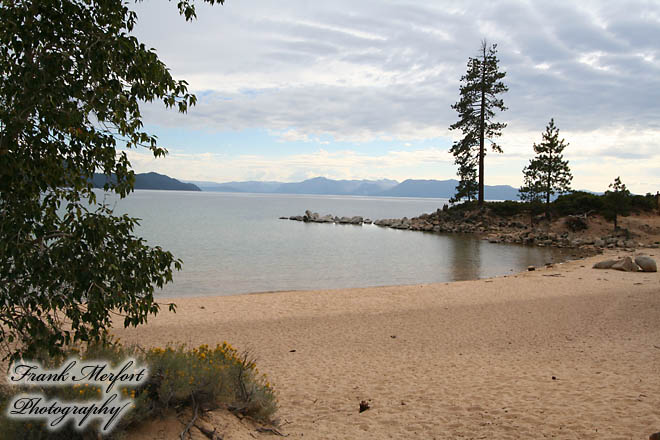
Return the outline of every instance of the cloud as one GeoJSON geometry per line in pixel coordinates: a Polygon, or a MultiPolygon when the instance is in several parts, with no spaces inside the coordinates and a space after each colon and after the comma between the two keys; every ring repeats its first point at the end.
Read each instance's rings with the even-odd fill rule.
{"type": "Polygon", "coordinates": [[[455,139],[458,134],[447,130],[457,117],[450,105],[458,99],[459,81],[469,56],[475,56],[482,37],[498,45],[499,55],[510,91],[502,97],[510,109],[497,117],[508,124],[502,143],[507,154],[500,159],[514,168],[526,156],[552,116],[564,134],[571,134],[571,153],[576,160],[589,157],[622,160],[655,158],[660,146],[660,3],[641,0],[608,3],[596,0],[539,2],[504,0],[490,2],[464,1],[425,2],[408,0],[376,0],[320,2],[231,1],[222,6],[199,5],[197,23],[184,23],[171,3],[147,2],[136,4],[139,14],[138,37],[156,49],[176,77],[185,78],[199,95],[198,105],[184,117],[147,104],[144,112],[146,124],[221,132],[259,128],[278,134],[284,149],[287,142],[303,142],[314,148],[328,140],[356,144],[384,140],[398,140],[402,143],[422,140],[455,139]]]}
{"type": "Polygon", "coordinates": [[[309,142],[310,140],[309,136],[305,134],[302,134],[297,131],[293,129],[291,129],[281,132],[271,131],[271,133],[277,136],[279,142],[297,142],[295,141],[309,142]]]}
{"type": "MultiPolygon", "coordinates": [[[[206,91],[195,112],[198,122],[218,130],[257,127],[276,129],[295,127],[306,135],[323,134],[359,141],[378,138],[386,132],[396,137],[410,137],[409,128],[429,136],[442,132],[457,118],[448,106],[458,99],[458,83],[468,56],[475,54],[482,37],[498,44],[510,91],[504,98],[510,110],[501,117],[529,129],[542,126],[549,115],[563,116],[572,129],[592,130],[606,123],[658,126],[660,119],[660,71],[658,49],[660,4],[645,2],[626,2],[626,8],[606,7],[599,3],[498,1],[484,5],[480,2],[448,2],[441,5],[412,2],[384,2],[369,0],[362,2],[341,1],[304,7],[298,0],[274,7],[268,2],[251,2],[249,7],[238,3],[200,10],[199,23],[183,23],[169,4],[141,6],[139,35],[159,47],[162,56],[177,76],[187,78],[193,90],[206,91]],[[259,93],[242,93],[248,89],[259,93]]],[[[163,114],[160,109],[149,113],[153,121],[163,114]]],[[[181,124],[185,121],[167,117],[168,122],[181,124]]]]}

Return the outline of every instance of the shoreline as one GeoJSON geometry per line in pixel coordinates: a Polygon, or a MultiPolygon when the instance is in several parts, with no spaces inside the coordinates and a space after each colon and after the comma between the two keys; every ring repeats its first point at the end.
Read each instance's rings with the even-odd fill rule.
{"type": "MultiPolygon", "coordinates": [[[[660,276],[656,273],[635,273],[592,269],[593,262],[628,252],[607,250],[605,254],[532,271],[486,279],[431,284],[171,299],[179,306],[176,314],[163,312],[138,329],[116,329],[112,332],[126,342],[158,347],[170,342],[194,345],[228,342],[256,356],[259,370],[268,374],[280,397],[280,431],[300,439],[387,438],[512,438],[554,436],[562,438],[645,438],[660,430],[660,366],[660,276]],[[364,399],[372,408],[359,414],[358,405],[364,399]]],[[[210,414],[225,438],[268,437],[210,414]]],[[[144,435],[136,438],[170,438],[144,435]]],[[[657,260],[660,253],[648,250],[657,260]]]]}
{"type": "MultiPolygon", "coordinates": [[[[227,297],[285,293],[290,292],[310,292],[340,290],[400,287],[423,285],[428,286],[459,282],[484,280],[492,278],[508,277],[521,273],[525,273],[530,265],[517,268],[510,268],[509,272],[476,278],[441,281],[398,284],[381,284],[362,286],[334,287],[320,287],[255,291],[239,292],[223,294],[211,293],[203,295],[178,296],[174,295],[160,296],[154,298],[158,301],[171,302],[178,299],[182,300],[200,298],[227,297]]],[[[553,259],[535,267],[535,269],[562,264],[574,261],[579,261],[589,258],[601,256],[607,253],[608,249],[591,249],[571,248],[549,247],[562,253],[560,259],[553,259]]],[[[438,233],[421,231],[422,234],[445,235],[455,235],[464,234],[470,236],[476,240],[485,240],[485,238],[474,233],[438,233]]],[[[638,253],[642,251],[657,251],[657,249],[647,248],[637,249],[613,249],[619,252],[638,253]]],[[[494,243],[498,245],[535,249],[538,247],[517,243],[494,243]]]]}

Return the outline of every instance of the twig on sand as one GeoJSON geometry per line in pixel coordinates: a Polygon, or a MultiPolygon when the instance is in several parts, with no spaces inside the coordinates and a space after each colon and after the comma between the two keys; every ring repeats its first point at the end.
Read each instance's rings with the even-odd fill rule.
{"type": "Polygon", "coordinates": [[[287,434],[282,434],[281,432],[274,428],[263,427],[259,427],[255,429],[258,430],[256,431],[263,433],[268,433],[279,436],[286,437],[289,435],[287,434]]]}

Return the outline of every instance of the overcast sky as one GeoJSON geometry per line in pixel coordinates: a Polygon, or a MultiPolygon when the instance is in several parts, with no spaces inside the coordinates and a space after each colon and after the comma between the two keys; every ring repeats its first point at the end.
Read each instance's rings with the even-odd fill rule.
{"type": "Polygon", "coordinates": [[[303,1],[227,0],[224,6],[198,4],[198,21],[187,22],[177,13],[176,2],[147,0],[135,6],[140,19],[134,34],[158,53],[177,79],[186,79],[198,98],[198,105],[182,117],[157,105],[144,106],[145,124],[171,152],[167,158],[154,160],[144,151],[133,151],[130,156],[136,172],[157,171],[180,179],[217,181],[248,180],[295,181],[317,176],[333,178],[454,179],[456,170],[448,148],[460,134],[447,129],[458,117],[450,106],[458,100],[459,78],[465,71],[468,57],[477,55],[481,39],[498,44],[498,54],[509,92],[502,96],[509,109],[496,118],[508,124],[500,141],[504,154],[490,153],[486,158],[486,184],[522,184],[522,169],[533,155],[532,144],[538,142],[551,116],[569,145],[565,152],[574,173],[574,188],[601,191],[618,176],[635,192],[660,191],[660,1],[411,1],[365,0],[303,1]]]}

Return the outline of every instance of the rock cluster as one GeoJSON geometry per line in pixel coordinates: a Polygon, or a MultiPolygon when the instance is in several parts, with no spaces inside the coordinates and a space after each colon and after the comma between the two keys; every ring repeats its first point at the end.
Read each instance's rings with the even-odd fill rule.
{"type": "Polygon", "coordinates": [[[596,263],[592,268],[599,269],[611,269],[630,272],[657,272],[657,266],[655,260],[649,256],[643,255],[639,255],[634,257],[627,256],[621,259],[615,260],[607,260],[596,263]]]}
{"type": "Polygon", "coordinates": [[[280,219],[286,219],[306,222],[321,223],[328,223],[349,224],[360,225],[364,223],[366,224],[370,224],[373,222],[369,219],[365,219],[361,216],[347,217],[340,217],[329,215],[321,216],[317,213],[306,210],[304,215],[302,216],[280,217],[280,219]]]}
{"type": "MultiPolygon", "coordinates": [[[[531,228],[529,225],[513,219],[489,215],[477,210],[472,211],[455,209],[443,210],[439,209],[435,212],[412,218],[405,217],[398,219],[378,219],[373,221],[374,225],[396,229],[442,233],[470,233],[477,234],[492,243],[512,243],[550,247],[580,248],[590,251],[606,248],[621,248],[631,250],[645,245],[623,236],[611,235],[600,237],[586,237],[585,234],[570,232],[549,232],[531,228]]],[[[329,215],[321,216],[317,213],[308,211],[302,216],[281,217],[281,218],[307,222],[350,224],[359,225],[372,223],[371,219],[364,219],[358,216],[354,217],[340,217],[329,215]]],[[[658,245],[649,245],[650,248],[658,245]]]]}

